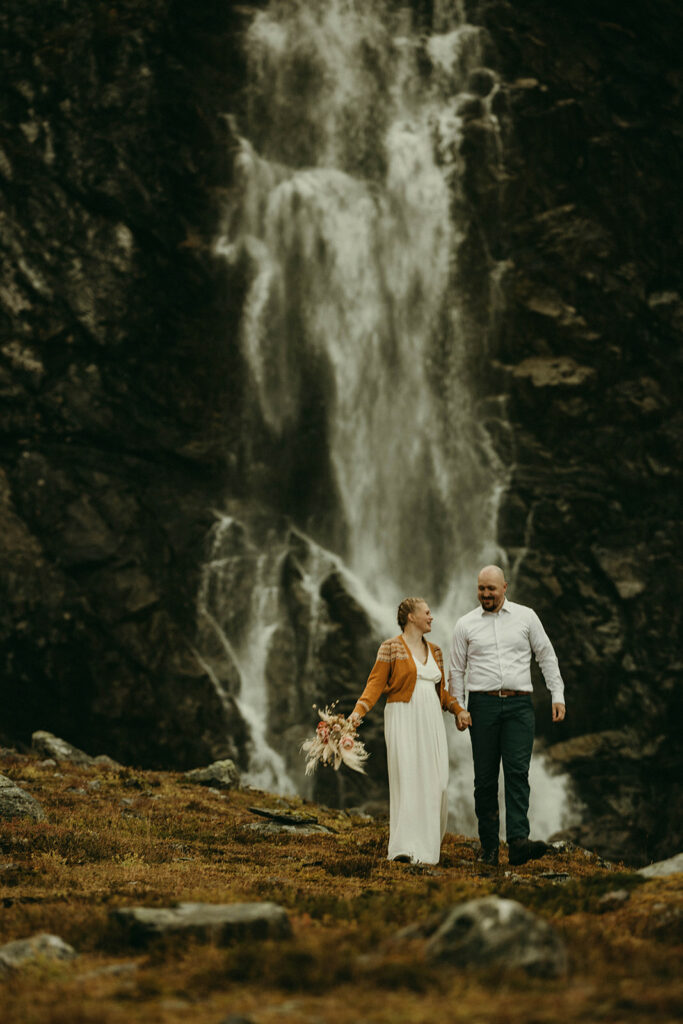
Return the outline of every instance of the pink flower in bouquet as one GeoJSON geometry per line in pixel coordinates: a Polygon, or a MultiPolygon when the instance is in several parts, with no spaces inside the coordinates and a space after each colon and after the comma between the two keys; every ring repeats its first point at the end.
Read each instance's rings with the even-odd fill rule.
{"type": "Polygon", "coordinates": [[[342,726],[339,722],[335,722],[332,726],[332,732],[336,734],[340,733],[342,730],[342,726]]]}
{"type": "Polygon", "coordinates": [[[323,743],[328,743],[329,739],[329,728],[328,724],[323,721],[320,721],[317,727],[317,733],[323,743]]]}
{"type": "Polygon", "coordinates": [[[354,739],[350,736],[344,736],[340,741],[340,746],[346,750],[350,750],[354,747],[355,743],[354,739]]]}

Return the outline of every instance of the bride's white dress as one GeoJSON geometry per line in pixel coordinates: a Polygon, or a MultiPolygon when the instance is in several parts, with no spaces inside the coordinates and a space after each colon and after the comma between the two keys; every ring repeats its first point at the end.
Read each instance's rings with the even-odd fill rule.
{"type": "Polygon", "coordinates": [[[436,687],[442,676],[430,649],[426,665],[416,662],[417,680],[410,702],[390,702],[385,705],[385,737],[387,752],[390,795],[390,827],[388,860],[401,855],[410,857],[411,861],[432,864],[438,863],[441,843],[446,830],[447,816],[448,755],[445,725],[436,687]]]}

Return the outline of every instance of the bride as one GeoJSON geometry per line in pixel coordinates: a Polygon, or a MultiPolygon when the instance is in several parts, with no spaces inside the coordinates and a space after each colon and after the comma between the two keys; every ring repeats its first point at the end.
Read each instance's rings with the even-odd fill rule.
{"type": "Polygon", "coordinates": [[[448,753],[442,709],[457,715],[465,709],[446,691],[442,651],[423,637],[431,631],[433,617],[427,604],[422,598],[408,597],[398,607],[398,622],[402,633],[382,643],[365,688],[349,719],[357,727],[382,694],[386,694],[385,727],[390,797],[390,825],[388,859],[415,863],[436,864],[439,860],[441,843],[446,830],[447,814],[448,753]]]}

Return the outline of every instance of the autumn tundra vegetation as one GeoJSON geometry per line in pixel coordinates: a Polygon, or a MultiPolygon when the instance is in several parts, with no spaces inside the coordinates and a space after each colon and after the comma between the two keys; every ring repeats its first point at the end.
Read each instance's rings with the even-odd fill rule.
{"type": "Polygon", "coordinates": [[[35,814],[3,819],[0,831],[0,1001],[2,1024],[221,1024],[318,1021],[429,1022],[433,1021],[548,1022],[662,1022],[676,1020],[683,990],[680,972],[682,901],[681,874],[650,878],[569,844],[558,844],[544,860],[511,869],[503,849],[499,868],[478,864],[475,838],[448,832],[436,868],[386,861],[388,821],[242,787],[234,777],[199,778],[170,772],[136,770],[109,762],[80,765],[3,749],[0,768],[8,792],[20,790],[37,801],[35,814]],[[517,938],[493,950],[483,942],[475,913],[500,914],[494,933],[502,937],[506,914],[517,922],[517,938]],[[34,945],[31,956],[20,943],[39,935],[57,936],[62,945],[34,945]],[[247,911],[237,926],[230,916],[247,911]]]}

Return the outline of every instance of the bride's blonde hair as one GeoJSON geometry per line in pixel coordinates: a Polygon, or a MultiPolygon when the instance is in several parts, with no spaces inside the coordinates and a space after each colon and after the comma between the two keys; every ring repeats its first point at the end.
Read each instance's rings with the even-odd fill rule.
{"type": "Polygon", "coordinates": [[[397,619],[399,627],[403,630],[408,620],[408,616],[415,611],[416,607],[422,603],[427,603],[422,597],[407,597],[399,604],[397,614],[397,619]]]}

